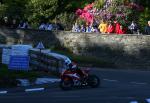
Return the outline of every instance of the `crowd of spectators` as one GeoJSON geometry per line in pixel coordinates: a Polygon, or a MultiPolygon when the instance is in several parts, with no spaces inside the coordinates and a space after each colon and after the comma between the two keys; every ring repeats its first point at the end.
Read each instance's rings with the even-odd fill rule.
{"type": "MultiPolygon", "coordinates": [[[[73,24],[72,28],[72,32],[82,32],[93,33],[91,32],[106,34],[145,34],[150,35],[150,21],[148,21],[148,25],[145,26],[144,31],[145,32],[141,32],[139,27],[135,21],[132,21],[127,27],[123,27],[119,22],[115,21],[111,21],[101,20],[99,24],[93,23],[93,25],[80,25],[76,22],[77,23],[73,24]]],[[[16,19],[12,19],[11,23],[7,17],[4,17],[3,20],[3,22],[1,22],[1,25],[12,28],[19,28],[28,29],[32,29],[32,28],[29,23],[25,20],[23,21],[22,19],[19,23],[16,19]]],[[[40,23],[38,28],[36,29],[43,30],[64,30],[63,26],[59,23],[55,22],[56,23],[47,23],[43,22],[41,23],[40,23]]]]}
{"type": "Polygon", "coordinates": [[[131,23],[128,27],[123,27],[119,22],[115,21],[110,21],[106,22],[105,20],[100,20],[102,21],[98,24],[100,25],[96,24],[98,25],[85,25],[87,26],[83,25],[78,25],[77,22],[74,24],[72,28],[72,32],[90,32],[88,33],[93,32],[98,32],[103,34],[107,33],[108,34],[114,34],[112,33],[119,34],[129,34],[127,33],[134,34],[138,34],[140,33],[139,28],[139,27],[133,20],[131,23]]]}
{"type": "Polygon", "coordinates": [[[88,25],[84,26],[86,25],[81,25],[81,26],[76,23],[75,23],[72,28],[72,32],[90,32],[88,33],[94,32],[98,32],[98,28],[96,26],[88,25]]]}
{"type": "Polygon", "coordinates": [[[46,23],[42,22],[41,24],[40,22],[39,29],[40,30],[51,30],[49,31],[54,30],[64,30],[63,26],[59,23],[46,23]]]}
{"type": "MultiPolygon", "coordinates": [[[[36,28],[32,28],[31,24],[26,20],[23,20],[11,19],[7,17],[5,17],[1,19],[0,24],[2,26],[3,26],[15,29],[17,28],[26,29],[34,29],[36,28]]],[[[43,30],[64,30],[63,26],[61,24],[57,22],[53,23],[49,23],[41,22],[36,29],[43,30]]]]}
{"type": "Polygon", "coordinates": [[[5,17],[1,19],[0,24],[2,26],[3,26],[11,28],[22,28],[27,29],[31,28],[30,25],[27,20],[20,20],[20,21],[16,19],[11,19],[7,17],[5,17]]]}

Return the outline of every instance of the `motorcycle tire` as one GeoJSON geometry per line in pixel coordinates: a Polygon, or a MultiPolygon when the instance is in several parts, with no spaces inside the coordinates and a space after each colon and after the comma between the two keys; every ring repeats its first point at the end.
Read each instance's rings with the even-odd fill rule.
{"type": "Polygon", "coordinates": [[[95,88],[99,87],[100,83],[100,79],[95,75],[89,75],[88,78],[87,82],[89,86],[93,87],[91,88],[95,88]]]}
{"type": "Polygon", "coordinates": [[[73,82],[74,81],[70,80],[65,81],[67,80],[61,80],[60,83],[60,88],[63,90],[71,90],[73,86],[73,82]]]}

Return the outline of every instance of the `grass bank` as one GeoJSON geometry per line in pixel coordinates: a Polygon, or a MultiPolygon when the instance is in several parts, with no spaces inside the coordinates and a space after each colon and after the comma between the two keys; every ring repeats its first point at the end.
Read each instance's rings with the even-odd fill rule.
{"type": "Polygon", "coordinates": [[[19,71],[9,70],[7,66],[8,65],[1,65],[0,70],[0,87],[13,87],[17,86],[18,82],[19,83],[16,79],[27,79],[31,82],[36,80],[37,77],[50,76],[54,76],[53,74],[49,72],[39,71],[31,71],[33,70],[29,71],[19,71]]]}
{"type": "Polygon", "coordinates": [[[105,61],[97,57],[89,56],[76,55],[72,53],[65,50],[61,50],[55,49],[51,51],[54,52],[62,54],[68,56],[71,60],[75,62],[80,66],[85,66],[100,67],[105,67],[103,68],[107,67],[105,68],[111,67],[111,68],[115,67],[115,64],[111,62],[107,61],[105,61]]]}

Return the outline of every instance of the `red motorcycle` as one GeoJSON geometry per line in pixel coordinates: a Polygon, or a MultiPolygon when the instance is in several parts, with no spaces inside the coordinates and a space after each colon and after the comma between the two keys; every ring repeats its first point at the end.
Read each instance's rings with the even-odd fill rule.
{"type": "Polygon", "coordinates": [[[72,70],[68,69],[64,71],[61,75],[60,88],[64,90],[69,90],[73,88],[74,87],[78,87],[89,86],[93,88],[95,88],[99,86],[100,84],[100,79],[95,75],[93,75],[89,74],[90,69],[86,69],[82,70],[80,69],[72,70]]]}

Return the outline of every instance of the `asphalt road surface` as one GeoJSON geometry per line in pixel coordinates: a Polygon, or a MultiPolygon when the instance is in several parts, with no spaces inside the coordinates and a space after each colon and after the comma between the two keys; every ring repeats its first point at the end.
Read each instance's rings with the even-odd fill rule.
{"type": "Polygon", "coordinates": [[[69,91],[64,91],[62,90],[57,86],[53,88],[44,91],[32,92],[12,93],[4,94],[0,94],[0,103],[150,103],[150,71],[127,70],[121,70],[103,69],[94,69],[93,72],[101,78],[101,86],[98,88],[91,88],[89,87],[81,89],[76,89],[69,91]]]}

